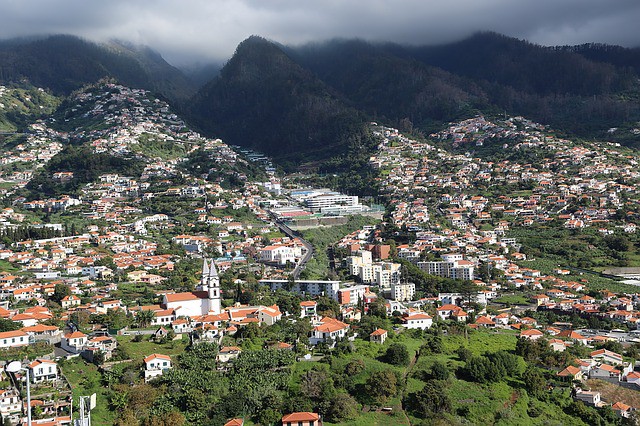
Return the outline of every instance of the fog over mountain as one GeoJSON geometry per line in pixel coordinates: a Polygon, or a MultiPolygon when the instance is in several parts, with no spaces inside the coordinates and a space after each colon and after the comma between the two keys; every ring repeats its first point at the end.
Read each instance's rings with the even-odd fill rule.
{"type": "Polygon", "coordinates": [[[386,41],[421,45],[446,43],[464,38],[478,31],[493,31],[545,45],[570,45],[592,42],[617,44],[628,47],[640,46],[640,32],[636,29],[640,18],[640,2],[633,0],[541,0],[534,2],[523,0],[456,0],[445,2],[430,0],[405,0],[401,2],[386,0],[331,0],[308,2],[293,0],[240,0],[234,1],[212,0],[186,0],[178,2],[169,0],[88,2],[80,0],[33,0],[29,1],[7,1],[0,3],[0,38],[7,38],[53,34],[73,34],[97,41],[104,41],[115,38],[149,46],[160,52],[171,64],[184,66],[196,62],[220,62],[229,59],[239,42],[254,34],[288,45],[335,38],[359,38],[371,41],[386,41]]]}

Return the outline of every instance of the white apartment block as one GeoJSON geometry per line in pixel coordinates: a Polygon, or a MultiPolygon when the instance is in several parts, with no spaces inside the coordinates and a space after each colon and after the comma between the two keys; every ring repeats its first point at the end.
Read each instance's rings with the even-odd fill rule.
{"type": "Polygon", "coordinates": [[[389,289],[392,284],[400,282],[401,268],[400,264],[388,262],[373,262],[372,253],[366,250],[359,250],[356,255],[347,257],[346,263],[351,275],[358,276],[363,283],[368,284],[375,284],[383,288],[389,289]]]}
{"type": "Polygon", "coordinates": [[[287,289],[293,293],[314,297],[319,296],[325,296],[337,301],[338,299],[338,291],[340,287],[340,281],[301,280],[296,280],[292,285],[288,280],[268,279],[264,279],[259,281],[261,285],[265,285],[270,287],[271,291],[275,291],[279,289],[287,289]]]}
{"type": "Polygon", "coordinates": [[[457,254],[453,255],[442,255],[442,261],[434,261],[418,262],[417,265],[420,269],[431,275],[435,275],[448,278],[464,280],[473,280],[475,267],[474,263],[470,261],[464,260],[462,254],[457,254]]]}
{"type": "Polygon", "coordinates": [[[310,197],[305,200],[306,205],[312,212],[320,212],[323,208],[335,206],[354,206],[358,205],[358,196],[350,196],[334,192],[329,192],[310,197]]]}
{"type": "Polygon", "coordinates": [[[390,286],[390,299],[397,301],[408,301],[413,299],[415,295],[415,283],[395,283],[390,286]]]}

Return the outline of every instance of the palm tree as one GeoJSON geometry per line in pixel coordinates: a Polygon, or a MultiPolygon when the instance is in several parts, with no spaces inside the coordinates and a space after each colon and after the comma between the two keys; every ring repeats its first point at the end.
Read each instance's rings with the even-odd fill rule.
{"type": "Polygon", "coordinates": [[[155,312],[151,310],[141,310],[136,314],[135,319],[137,323],[140,328],[144,328],[151,324],[153,320],[155,317],[155,312]]]}

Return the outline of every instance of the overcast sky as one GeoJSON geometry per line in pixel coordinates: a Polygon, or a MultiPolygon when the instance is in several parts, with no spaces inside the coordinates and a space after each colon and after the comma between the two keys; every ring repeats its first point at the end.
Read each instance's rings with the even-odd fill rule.
{"type": "Polygon", "coordinates": [[[640,0],[0,0],[0,38],[61,33],[78,35],[97,41],[116,38],[150,46],[160,52],[170,62],[180,66],[193,61],[222,61],[229,58],[240,41],[254,34],[286,44],[297,44],[334,38],[358,38],[375,41],[390,41],[415,44],[433,44],[460,39],[478,31],[489,30],[547,45],[599,42],[635,47],[640,45],[640,0]]]}

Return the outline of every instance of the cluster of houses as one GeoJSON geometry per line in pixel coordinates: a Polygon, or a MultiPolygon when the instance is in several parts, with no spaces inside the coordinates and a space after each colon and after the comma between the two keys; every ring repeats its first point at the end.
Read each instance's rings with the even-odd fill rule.
{"type": "Polygon", "coordinates": [[[474,271],[483,263],[507,270],[491,258],[510,253],[510,261],[526,260],[526,256],[518,252],[518,242],[504,235],[512,227],[559,221],[560,226],[575,229],[594,226],[601,234],[636,233],[635,215],[616,220],[617,212],[623,205],[623,199],[638,196],[637,187],[618,183],[640,178],[635,157],[623,155],[615,144],[595,142],[581,145],[544,133],[544,127],[519,117],[493,123],[481,116],[449,126],[451,127],[431,137],[461,144],[472,142],[482,144],[491,139],[509,140],[508,150],[538,149],[551,153],[537,164],[524,164],[509,160],[497,161],[485,160],[466,154],[454,154],[427,143],[410,139],[391,127],[374,126],[374,130],[382,139],[376,156],[371,158],[371,164],[383,170],[380,184],[394,208],[390,218],[395,226],[415,232],[417,241],[397,248],[399,256],[420,265],[427,272],[452,278],[474,279],[474,271]],[[492,197],[480,194],[477,187],[501,188],[508,184],[529,185],[531,194],[515,196],[507,193],[492,197]],[[458,261],[463,265],[453,265],[446,259],[438,259],[442,254],[465,253],[465,258],[458,261]],[[424,252],[436,257],[432,260],[423,260],[424,252]]]}

